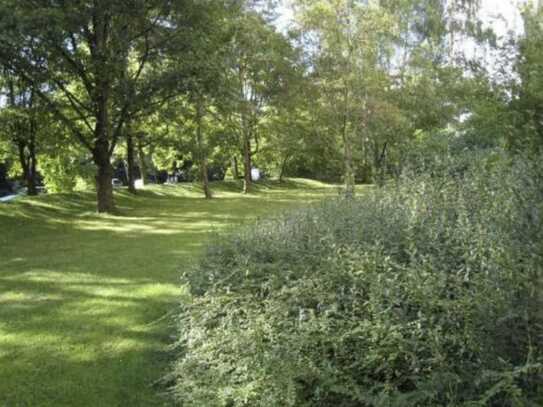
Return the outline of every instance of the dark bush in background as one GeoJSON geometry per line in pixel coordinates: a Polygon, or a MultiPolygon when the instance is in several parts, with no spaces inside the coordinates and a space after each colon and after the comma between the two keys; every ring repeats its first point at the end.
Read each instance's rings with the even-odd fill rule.
{"type": "Polygon", "coordinates": [[[12,186],[10,182],[8,180],[8,168],[6,164],[0,162],[0,197],[7,195],[12,193],[12,186]]]}
{"type": "Polygon", "coordinates": [[[510,159],[494,152],[468,168],[463,164],[438,167],[433,173],[377,189],[356,200],[336,200],[271,221],[261,222],[235,235],[221,237],[209,246],[200,264],[184,276],[193,293],[193,301],[182,308],[174,391],[178,403],[187,406],[543,406],[543,276],[543,165],[539,162],[510,159]]]}

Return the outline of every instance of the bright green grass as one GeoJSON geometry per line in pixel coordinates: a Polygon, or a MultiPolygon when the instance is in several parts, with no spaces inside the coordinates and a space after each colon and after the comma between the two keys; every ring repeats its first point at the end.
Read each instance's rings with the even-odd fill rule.
{"type": "Polygon", "coordinates": [[[84,193],[26,198],[0,207],[0,406],[136,406],[165,405],[169,401],[161,394],[163,387],[155,384],[169,369],[168,345],[172,342],[172,311],[183,296],[179,281],[181,269],[195,257],[210,234],[249,220],[336,194],[337,188],[311,181],[297,180],[283,185],[270,183],[260,186],[255,194],[243,196],[237,192],[240,186],[233,183],[214,184],[217,199],[205,202],[198,187],[190,185],[176,187],[154,186],[134,197],[123,191],[116,193],[120,216],[103,216],[94,213],[94,193],[84,193]]]}

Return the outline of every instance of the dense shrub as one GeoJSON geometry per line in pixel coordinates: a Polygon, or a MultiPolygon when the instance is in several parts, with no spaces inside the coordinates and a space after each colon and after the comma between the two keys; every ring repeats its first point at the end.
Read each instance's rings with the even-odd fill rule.
{"type": "Polygon", "coordinates": [[[471,168],[427,175],[375,190],[356,200],[340,199],[250,227],[237,234],[222,237],[209,246],[201,263],[184,276],[193,293],[193,300],[182,308],[173,394],[182,406],[530,406],[543,405],[543,292],[542,288],[543,248],[543,166],[539,163],[508,160],[494,156],[471,168]]]}
{"type": "Polygon", "coordinates": [[[93,174],[95,170],[94,166],[89,162],[84,160],[74,153],[74,156],[49,156],[43,155],[39,156],[39,172],[43,175],[45,187],[49,193],[71,192],[75,190],[83,190],[94,187],[94,181],[93,174]]]}

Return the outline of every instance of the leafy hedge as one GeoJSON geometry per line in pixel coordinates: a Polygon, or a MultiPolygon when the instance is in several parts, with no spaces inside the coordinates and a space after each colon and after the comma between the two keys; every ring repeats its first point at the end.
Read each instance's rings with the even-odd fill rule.
{"type": "Polygon", "coordinates": [[[173,393],[182,406],[543,406],[543,164],[530,161],[512,161],[497,157],[484,159],[475,168],[449,169],[373,191],[358,199],[332,201],[269,221],[261,222],[236,234],[221,237],[211,244],[199,265],[184,275],[194,295],[191,303],[182,307],[179,323],[178,359],[175,364],[173,393]]]}

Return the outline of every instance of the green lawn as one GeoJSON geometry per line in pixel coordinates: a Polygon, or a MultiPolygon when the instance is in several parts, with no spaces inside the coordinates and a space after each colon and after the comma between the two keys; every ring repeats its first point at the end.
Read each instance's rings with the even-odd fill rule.
{"type": "Polygon", "coordinates": [[[240,187],[232,182],[215,185],[217,199],[205,202],[198,187],[192,185],[151,187],[136,198],[121,190],[116,195],[120,216],[97,215],[94,211],[94,193],[83,193],[25,198],[11,204],[0,204],[0,406],[144,406],[169,404],[157,382],[168,370],[168,347],[173,333],[172,312],[184,293],[178,281],[182,268],[193,260],[210,234],[249,220],[335,194],[337,188],[311,181],[295,180],[283,185],[268,183],[260,186],[255,194],[243,196],[237,192],[240,187]]]}

